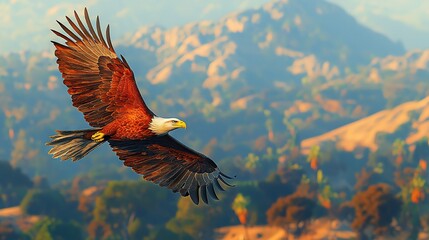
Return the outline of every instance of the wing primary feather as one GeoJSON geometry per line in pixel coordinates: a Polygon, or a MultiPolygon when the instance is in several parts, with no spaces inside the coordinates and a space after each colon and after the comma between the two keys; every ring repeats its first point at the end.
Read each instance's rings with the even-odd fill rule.
{"type": "Polygon", "coordinates": [[[57,21],[57,22],[63,30],[77,42],[81,41],[81,39],[77,36],[70,30],[64,25],[61,22],[57,21]]]}
{"type": "Polygon", "coordinates": [[[208,176],[208,173],[203,173],[202,176],[203,179],[206,186],[208,183],[210,183],[210,180],[208,176]]]}
{"type": "Polygon", "coordinates": [[[89,29],[92,35],[93,39],[97,40],[96,41],[96,42],[100,42],[100,41],[97,36],[97,35],[94,30],[91,22],[89,16],[87,9],[88,8],[85,8],[84,13],[86,22],[89,29]]]}
{"type": "Polygon", "coordinates": [[[185,197],[189,195],[189,193],[187,189],[180,189],[179,192],[183,197],[185,197]]]}
{"type": "Polygon", "coordinates": [[[220,184],[218,181],[217,177],[213,182],[214,182],[218,189],[222,191],[226,191],[225,190],[220,184]]]}
{"type": "Polygon", "coordinates": [[[101,29],[99,17],[97,16],[96,20],[96,24],[98,35],[102,43],[105,47],[108,47],[104,39],[101,29]]]}
{"type": "Polygon", "coordinates": [[[124,55],[120,55],[122,60],[126,66],[126,67],[130,69],[130,67],[128,63],[124,57],[122,56],[124,55]]]}
{"type": "Polygon", "coordinates": [[[199,204],[199,186],[197,185],[193,188],[189,189],[189,191],[188,191],[191,198],[193,202],[197,205],[199,204]]]}
{"type": "MultiPolygon", "coordinates": [[[[51,29],[52,32],[58,36],[64,39],[65,41],[66,39],[66,44],[67,42],[71,44],[76,45],[75,42],[68,37],[61,33],[55,30],[51,29]]],[[[56,42],[52,41],[51,42],[55,44],[56,42]]],[[[61,44],[60,44],[61,46],[65,46],[61,44]]],[[[58,44],[60,43],[57,43],[58,44]]]]}
{"type": "Polygon", "coordinates": [[[195,178],[200,186],[205,185],[205,182],[203,178],[202,179],[202,175],[197,173],[196,175],[195,173],[195,178]]]}
{"type": "Polygon", "coordinates": [[[217,196],[212,183],[209,183],[207,186],[208,191],[211,197],[216,200],[220,200],[219,199],[217,196]]]}
{"type": "MultiPolygon", "coordinates": [[[[78,34],[82,37],[82,38],[87,39],[87,38],[77,26],[70,18],[66,16],[66,18],[69,23],[76,32],[78,34]]],[[[76,17],[77,15],[76,11],[75,13],[74,11],[75,15],[76,17]]]]}
{"type": "Polygon", "coordinates": [[[205,185],[204,185],[200,187],[201,193],[201,197],[204,203],[208,204],[207,190],[205,185]]]}
{"type": "Polygon", "coordinates": [[[67,46],[66,46],[54,41],[50,41],[56,46],[66,48],[71,50],[71,48],[67,46]]]}
{"type": "Polygon", "coordinates": [[[226,185],[230,187],[234,187],[236,185],[232,185],[226,182],[222,177],[223,176],[219,176],[219,179],[226,185]]]}
{"type": "Polygon", "coordinates": [[[85,27],[77,13],[75,11],[75,17],[78,23],[78,24],[83,32],[84,34],[84,36],[81,36],[88,40],[92,40],[92,38],[90,34],[87,30],[86,27],[85,27]]]}
{"type": "Polygon", "coordinates": [[[228,179],[234,179],[232,177],[228,176],[221,172],[219,174],[228,179]]]}
{"type": "Polygon", "coordinates": [[[114,53],[116,53],[113,47],[110,36],[110,25],[107,25],[106,32],[107,41],[109,46],[109,49],[114,53]]]}

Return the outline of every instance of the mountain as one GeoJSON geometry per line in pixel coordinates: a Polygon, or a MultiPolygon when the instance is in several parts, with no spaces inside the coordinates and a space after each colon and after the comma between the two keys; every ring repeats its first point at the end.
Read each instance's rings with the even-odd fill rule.
{"type": "MultiPolygon", "coordinates": [[[[342,9],[324,1],[300,0],[271,2],[258,9],[252,9],[230,15],[215,22],[205,21],[167,29],[152,26],[143,28],[117,45],[116,51],[125,56],[132,67],[142,94],[151,109],[161,116],[178,116],[188,122],[188,131],[174,131],[173,135],[193,147],[213,157],[220,165],[227,164],[232,171],[242,171],[247,161],[256,161],[254,155],[266,159],[280,159],[302,140],[324,133],[389,107],[420,98],[428,87],[426,70],[410,71],[399,67],[392,71],[389,61],[403,58],[404,47],[359,24],[342,9]],[[411,76],[420,88],[403,88],[411,76]],[[389,95],[393,86],[396,94],[389,95]]],[[[120,179],[126,171],[133,176],[131,171],[119,168],[121,164],[107,146],[97,150],[78,164],[53,160],[47,154],[48,148],[43,145],[57,129],[69,130],[88,128],[81,115],[71,104],[57,68],[52,52],[25,52],[11,53],[0,57],[0,139],[3,143],[0,149],[0,158],[10,159],[14,166],[22,167],[24,172],[31,175],[46,175],[55,180],[67,178],[96,169],[99,175],[114,173],[120,179]]],[[[264,178],[270,167],[276,166],[276,161],[271,161],[263,165],[256,177],[264,178]]],[[[250,171],[242,175],[250,177],[250,171]]],[[[409,55],[417,58],[418,53],[409,55]]]]}
{"type": "Polygon", "coordinates": [[[264,85],[268,82],[272,82],[278,76],[288,79],[303,72],[322,72],[326,75],[335,75],[346,66],[354,68],[359,65],[366,64],[372,57],[404,54],[404,49],[400,44],[392,42],[384,36],[373,31],[359,24],[343,10],[335,5],[324,1],[299,0],[276,1],[265,4],[262,8],[249,10],[228,16],[216,22],[206,21],[165,30],[159,27],[143,28],[128,40],[128,44],[155,53],[159,63],[147,72],[147,78],[154,84],[173,81],[184,78],[180,75],[191,74],[203,78],[203,88],[214,89],[218,86],[230,85],[233,80],[237,85],[248,84],[256,84],[259,88],[261,84],[260,77],[265,78],[264,85]],[[316,60],[322,64],[317,67],[316,60]]]}

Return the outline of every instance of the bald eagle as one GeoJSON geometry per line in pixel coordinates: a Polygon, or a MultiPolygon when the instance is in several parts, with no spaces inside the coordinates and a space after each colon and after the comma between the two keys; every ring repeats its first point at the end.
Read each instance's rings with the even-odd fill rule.
{"type": "Polygon", "coordinates": [[[219,181],[226,185],[231,186],[225,179],[230,177],[222,173],[214,162],[204,155],[187,147],[169,135],[170,131],[180,128],[186,128],[185,122],[176,118],[163,118],[156,115],[147,107],[137,87],[133,72],[124,57],[119,58],[116,53],[111,42],[109,25],[106,29],[106,41],[102,34],[99,18],[96,19],[96,30],[92,25],[86,7],[84,11],[86,27],[76,12],[74,12],[76,23],[68,17],[66,18],[74,32],[57,20],[66,35],[52,29],[52,32],[66,41],[64,45],[53,41],[58,66],[72,99],[73,106],[83,113],[85,119],[93,129],[70,131],[58,131],[46,145],[52,146],[49,152],[55,158],[77,161],[85,156],[91,151],[105,142],[109,143],[111,147],[125,166],[130,167],[145,179],[170,189],[174,192],[178,192],[183,196],[190,196],[195,205],[199,203],[200,197],[207,205],[209,196],[217,200],[215,188],[224,191],[219,181]]]}

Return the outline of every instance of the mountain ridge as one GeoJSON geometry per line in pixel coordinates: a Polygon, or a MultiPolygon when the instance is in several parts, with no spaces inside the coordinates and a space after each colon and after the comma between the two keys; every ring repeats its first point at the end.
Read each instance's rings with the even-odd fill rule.
{"type": "MultiPolygon", "coordinates": [[[[127,45],[133,45],[148,51],[155,51],[159,63],[145,74],[152,83],[160,83],[171,81],[177,76],[176,72],[195,73],[204,75],[204,88],[214,88],[230,79],[246,78],[251,82],[252,70],[262,63],[267,55],[276,56],[276,62],[285,62],[274,69],[286,75],[291,73],[282,70],[290,65],[298,65],[310,58],[317,58],[325,65],[330,64],[332,69],[338,66],[364,64],[374,56],[386,56],[390,54],[403,54],[404,50],[402,46],[392,42],[385,37],[359,24],[342,9],[332,4],[322,1],[316,3],[307,0],[301,1],[292,0],[288,1],[276,1],[265,4],[261,8],[248,10],[227,16],[218,21],[207,21],[196,23],[190,23],[184,26],[165,30],[159,27],[145,27],[129,39],[127,45]],[[346,29],[355,33],[361,38],[346,34],[346,29]],[[222,74],[222,73],[236,70],[236,74],[222,74]],[[253,58],[258,58],[258,63],[251,63],[253,58]],[[332,49],[341,49],[342,53],[337,53],[332,49]]],[[[292,70],[293,75],[301,72],[292,70]]],[[[337,69],[333,71],[342,71],[337,69]]]]}
{"type": "Polygon", "coordinates": [[[367,148],[375,152],[379,147],[377,140],[378,134],[393,134],[405,126],[408,130],[406,135],[402,134],[397,135],[398,138],[404,139],[407,144],[411,145],[429,135],[429,96],[421,100],[403,103],[392,109],[386,109],[364,118],[340,127],[318,136],[306,139],[301,142],[301,148],[304,153],[308,153],[313,146],[322,145],[327,142],[334,142],[337,148],[347,151],[353,151],[360,148],[367,148]]]}

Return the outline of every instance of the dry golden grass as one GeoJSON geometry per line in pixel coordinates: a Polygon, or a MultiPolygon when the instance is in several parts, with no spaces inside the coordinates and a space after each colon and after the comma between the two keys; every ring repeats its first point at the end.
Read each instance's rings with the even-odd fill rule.
{"type": "Polygon", "coordinates": [[[325,219],[318,219],[311,222],[306,233],[299,237],[295,237],[291,234],[289,234],[282,227],[268,226],[255,226],[247,227],[247,238],[246,235],[245,229],[242,225],[218,228],[216,231],[218,238],[216,239],[229,240],[258,239],[271,240],[310,240],[333,239],[341,240],[342,239],[355,239],[356,235],[347,224],[336,221],[338,220],[332,221],[325,219]]]}
{"type": "Polygon", "coordinates": [[[412,112],[420,114],[417,120],[412,123],[413,130],[406,139],[407,144],[412,144],[424,137],[429,135],[429,97],[419,101],[413,101],[402,104],[392,109],[384,110],[367,117],[351,123],[321,135],[304,140],[301,144],[304,153],[308,152],[312,146],[319,145],[324,142],[331,141],[335,142],[338,148],[348,151],[351,151],[359,147],[364,147],[373,150],[377,150],[376,136],[380,133],[393,133],[402,125],[411,121],[410,114],[412,112]]]}

